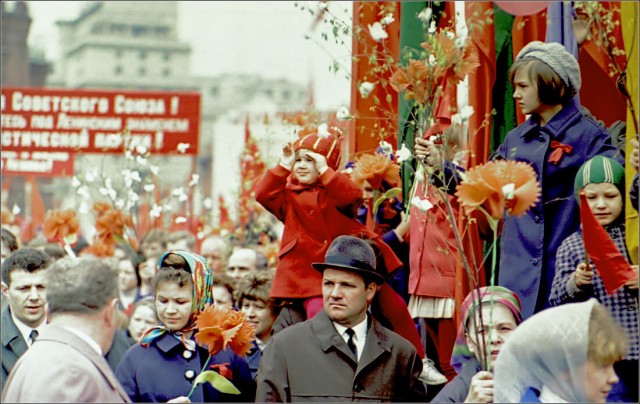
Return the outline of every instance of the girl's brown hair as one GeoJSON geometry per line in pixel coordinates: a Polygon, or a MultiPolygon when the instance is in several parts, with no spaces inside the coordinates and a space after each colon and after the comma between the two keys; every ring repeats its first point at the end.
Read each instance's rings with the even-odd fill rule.
{"type": "Polygon", "coordinates": [[[547,65],[539,60],[523,58],[514,62],[509,71],[509,78],[511,83],[515,87],[514,79],[517,72],[520,68],[528,68],[528,77],[531,83],[536,85],[538,90],[538,97],[540,102],[547,105],[555,105],[560,104],[564,106],[573,98],[570,89],[557,73],[547,65]]]}

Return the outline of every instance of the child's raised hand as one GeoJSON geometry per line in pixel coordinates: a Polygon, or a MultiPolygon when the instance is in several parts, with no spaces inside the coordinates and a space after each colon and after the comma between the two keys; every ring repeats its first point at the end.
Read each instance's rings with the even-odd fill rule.
{"type": "Polygon", "coordinates": [[[282,151],[282,155],[280,158],[280,165],[290,171],[292,170],[295,159],[295,155],[293,151],[292,144],[288,143],[283,146],[282,151]]]}
{"type": "Polygon", "coordinates": [[[314,152],[308,151],[307,156],[311,157],[314,161],[316,168],[316,169],[321,176],[328,168],[328,166],[326,158],[324,155],[314,152]]]}
{"type": "Polygon", "coordinates": [[[635,273],[635,277],[631,280],[626,282],[625,285],[628,289],[637,290],[639,287],[639,283],[638,276],[639,266],[637,265],[632,265],[631,267],[635,273]]]}
{"type": "Polygon", "coordinates": [[[589,267],[588,267],[586,263],[582,262],[583,263],[578,264],[576,268],[575,277],[575,283],[578,288],[583,288],[586,286],[591,285],[593,281],[594,271],[589,267]]]}

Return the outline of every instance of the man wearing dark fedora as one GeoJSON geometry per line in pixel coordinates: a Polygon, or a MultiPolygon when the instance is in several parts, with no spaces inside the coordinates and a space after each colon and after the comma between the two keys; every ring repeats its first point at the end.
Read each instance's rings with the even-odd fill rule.
{"type": "Polygon", "coordinates": [[[265,348],[258,372],[256,402],[327,401],[427,401],[424,385],[418,378],[422,370],[422,362],[413,345],[402,337],[379,324],[367,310],[376,293],[378,286],[384,282],[384,277],[375,271],[376,265],[374,250],[363,240],[352,236],[340,236],[333,241],[327,252],[323,263],[312,263],[313,268],[323,273],[322,292],[324,309],[311,319],[286,328],[273,336],[265,348]]]}

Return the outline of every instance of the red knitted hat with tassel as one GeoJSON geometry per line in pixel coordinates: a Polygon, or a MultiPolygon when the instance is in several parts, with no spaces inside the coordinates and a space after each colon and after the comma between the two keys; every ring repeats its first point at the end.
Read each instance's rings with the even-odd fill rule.
{"type": "Polygon", "coordinates": [[[301,137],[296,141],[294,143],[294,151],[301,149],[306,149],[323,155],[326,157],[328,166],[335,170],[337,170],[339,166],[341,155],[341,148],[344,137],[341,132],[337,127],[329,128],[325,124],[318,126],[317,130],[310,134],[301,137]]]}

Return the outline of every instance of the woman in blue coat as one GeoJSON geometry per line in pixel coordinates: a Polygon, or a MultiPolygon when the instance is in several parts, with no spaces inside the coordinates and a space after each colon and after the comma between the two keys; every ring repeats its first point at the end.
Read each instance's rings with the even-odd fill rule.
{"type": "MultiPolygon", "coordinates": [[[[492,155],[491,159],[505,159],[529,163],[537,174],[542,190],[541,198],[534,207],[520,217],[505,216],[502,232],[498,284],[518,293],[522,303],[524,319],[549,306],[548,299],[555,272],[556,252],[563,240],[579,228],[580,221],[578,205],[574,197],[573,180],[582,164],[596,155],[612,157],[623,163],[623,159],[617,148],[612,145],[610,135],[594,121],[584,116],[575,97],[581,86],[580,70],[576,59],[560,44],[535,41],[525,46],[518,55],[510,71],[510,79],[514,88],[513,97],[523,113],[530,116],[525,122],[508,133],[504,141],[492,155]]],[[[427,158],[428,164],[438,152],[429,140],[416,139],[416,157],[427,158]]]]}
{"type": "MultiPolygon", "coordinates": [[[[122,360],[116,372],[116,376],[133,402],[163,402],[189,394],[195,378],[200,372],[209,355],[207,349],[196,344],[194,338],[196,316],[207,304],[211,304],[213,299],[213,275],[204,258],[186,251],[173,251],[164,255],[160,260],[160,269],[154,278],[154,298],[158,317],[162,325],[149,330],[142,338],[140,344],[132,347],[122,360]]],[[[190,400],[194,402],[212,402],[253,401],[255,389],[249,368],[245,360],[227,349],[212,357],[210,367],[229,379],[240,391],[240,395],[222,394],[207,383],[198,385],[190,400]]]]}

